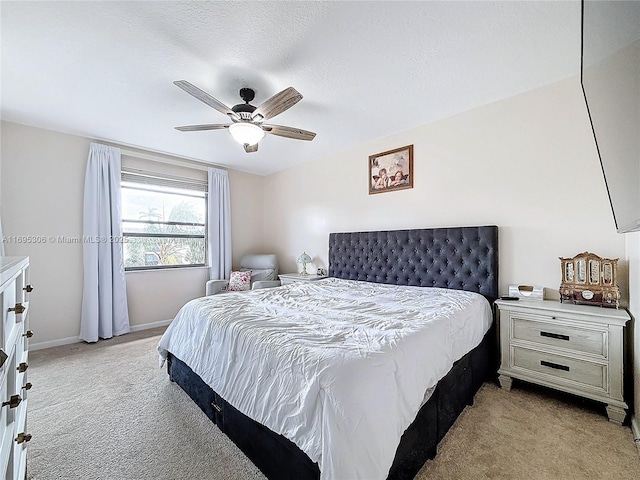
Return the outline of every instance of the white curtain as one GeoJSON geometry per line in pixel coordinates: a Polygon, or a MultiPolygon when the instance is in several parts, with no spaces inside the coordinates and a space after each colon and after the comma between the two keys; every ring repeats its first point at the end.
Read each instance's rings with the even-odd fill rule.
{"type": "Polygon", "coordinates": [[[211,267],[210,279],[230,279],[232,257],[230,211],[230,191],[228,173],[225,169],[209,168],[208,173],[208,255],[211,267]]]}
{"type": "Polygon", "coordinates": [[[100,338],[109,338],[129,332],[129,324],[124,267],[121,216],[121,196],[120,191],[121,157],[119,149],[95,143],[91,143],[84,185],[83,243],[84,277],[80,339],[89,342],[96,342],[100,338]]]}

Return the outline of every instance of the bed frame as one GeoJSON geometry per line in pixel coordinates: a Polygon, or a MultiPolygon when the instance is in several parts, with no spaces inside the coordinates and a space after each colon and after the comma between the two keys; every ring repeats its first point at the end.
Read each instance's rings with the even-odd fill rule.
{"type": "MultiPolygon", "coordinates": [[[[337,278],[399,285],[432,286],[477,292],[483,295],[492,303],[498,297],[498,226],[482,226],[478,227],[465,227],[329,234],[329,275],[337,278]]],[[[402,436],[388,478],[395,480],[412,479],[427,460],[436,456],[437,445],[466,406],[473,403],[473,397],[487,377],[496,372],[495,333],[493,327],[485,336],[481,344],[458,361],[438,384],[433,394],[420,410],[416,418],[402,436]]],[[[321,476],[318,466],[292,442],[241,413],[217,394],[182,361],[169,353],[168,358],[168,372],[171,380],[176,382],[195,402],[212,421],[226,434],[269,479],[316,480],[321,476]]]]}

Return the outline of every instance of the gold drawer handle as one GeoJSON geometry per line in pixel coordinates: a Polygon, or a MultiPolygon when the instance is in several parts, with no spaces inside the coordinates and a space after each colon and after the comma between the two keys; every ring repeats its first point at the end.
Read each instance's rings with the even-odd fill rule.
{"type": "Polygon", "coordinates": [[[12,409],[17,407],[22,402],[22,398],[18,395],[12,395],[9,400],[2,403],[1,407],[8,406],[12,409]]]}
{"type": "Polygon", "coordinates": [[[24,373],[28,368],[28,364],[24,362],[23,362],[18,365],[17,369],[20,373],[24,373]]]}
{"type": "Polygon", "coordinates": [[[8,309],[9,312],[13,311],[17,314],[22,314],[27,309],[21,303],[17,303],[16,302],[15,307],[11,308],[8,309]]]}
{"type": "Polygon", "coordinates": [[[15,440],[18,444],[20,444],[24,442],[28,442],[32,439],[32,435],[30,434],[26,434],[23,432],[24,433],[19,433],[15,440]]]}
{"type": "Polygon", "coordinates": [[[32,387],[32,383],[29,382],[25,384],[22,388],[22,389],[26,390],[30,390],[32,387]]]}
{"type": "Polygon", "coordinates": [[[33,331],[29,330],[21,336],[28,338],[34,337],[32,336],[34,335],[33,331]]]}
{"type": "Polygon", "coordinates": [[[27,292],[27,293],[31,293],[32,292],[34,288],[33,286],[29,284],[24,287],[23,286],[23,290],[27,292]]]}

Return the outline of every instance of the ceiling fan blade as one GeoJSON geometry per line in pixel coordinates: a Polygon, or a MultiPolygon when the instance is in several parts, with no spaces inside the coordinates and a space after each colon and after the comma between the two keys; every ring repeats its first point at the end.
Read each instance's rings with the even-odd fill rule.
{"type": "Polygon", "coordinates": [[[258,145],[257,143],[253,145],[244,145],[244,149],[246,153],[258,152],[258,145]]]}
{"type": "Polygon", "coordinates": [[[232,110],[221,102],[202,90],[188,82],[184,80],[181,80],[172,82],[177,86],[201,101],[222,113],[238,120],[239,116],[232,110]]]}
{"type": "Polygon", "coordinates": [[[196,131],[211,130],[215,130],[229,128],[230,124],[204,124],[200,125],[196,125],[180,126],[174,128],[180,131],[196,131]]]}
{"type": "Polygon", "coordinates": [[[301,94],[292,87],[288,87],[288,88],[276,94],[257,107],[255,111],[252,114],[252,118],[257,121],[267,120],[285,111],[294,105],[303,98],[301,94]]]}
{"type": "Polygon", "coordinates": [[[267,133],[274,135],[290,138],[309,141],[314,140],[316,133],[304,130],[297,128],[290,127],[277,125],[262,125],[263,130],[267,133]]]}

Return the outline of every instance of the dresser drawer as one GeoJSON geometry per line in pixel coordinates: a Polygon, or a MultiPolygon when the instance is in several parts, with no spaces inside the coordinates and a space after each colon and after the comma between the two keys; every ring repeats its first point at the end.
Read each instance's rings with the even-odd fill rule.
{"type": "Polygon", "coordinates": [[[5,352],[6,353],[11,350],[18,337],[21,317],[12,310],[16,305],[15,285],[11,284],[8,288],[1,293],[2,299],[2,347],[5,352]]]}
{"type": "MultiPolygon", "coordinates": [[[[16,420],[16,409],[6,405],[0,409],[0,475],[5,474],[5,477],[0,478],[6,478],[6,473],[9,467],[12,463],[11,459],[13,447],[13,437],[16,420]]],[[[16,371],[15,368],[15,350],[12,350],[9,357],[5,363],[3,375],[0,378],[0,403],[7,401],[15,394],[16,371]]]]}
{"type": "Polygon", "coordinates": [[[27,430],[27,403],[26,398],[16,410],[16,421],[14,429],[14,434],[12,439],[13,453],[14,477],[15,480],[21,480],[25,478],[26,459],[27,449],[31,436],[27,430]]]}
{"type": "Polygon", "coordinates": [[[583,360],[538,351],[512,345],[512,370],[524,370],[537,374],[554,377],[570,382],[597,389],[604,392],[608,392],[608,368],[606,364],[600,364],[583,360]]]}
{"type": "Polygon", "coordinates": [[[517,340],[522,340],[555,347],[596,355],[602,358],[608,358],[608,329],[589,329],[571,325],[563,325],[561,319],[557,322],[549,321],[536,317],[512,315],[512,339],[517,340]]]}

